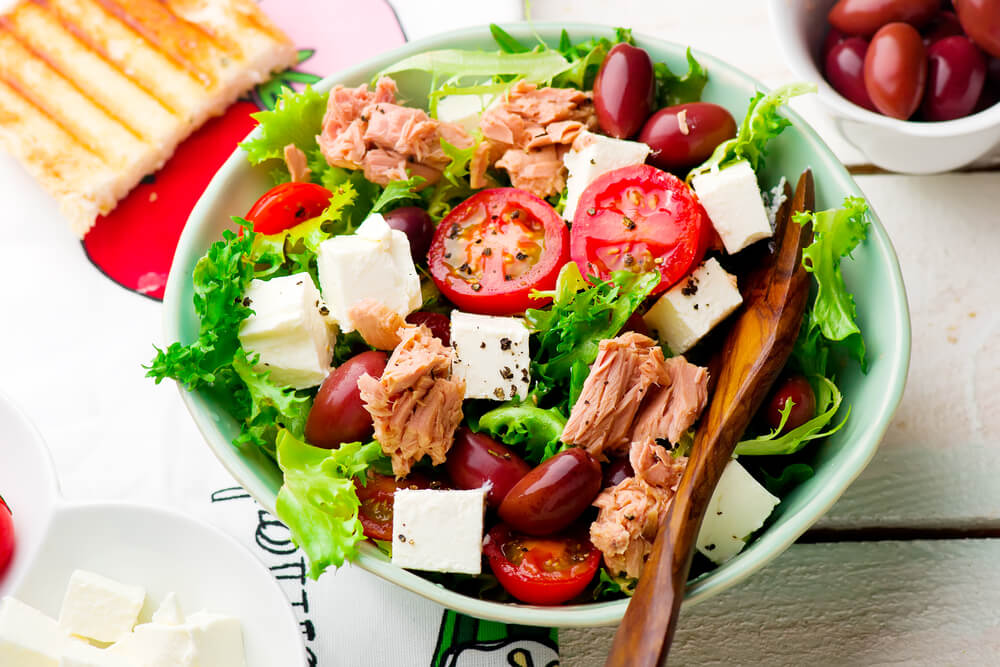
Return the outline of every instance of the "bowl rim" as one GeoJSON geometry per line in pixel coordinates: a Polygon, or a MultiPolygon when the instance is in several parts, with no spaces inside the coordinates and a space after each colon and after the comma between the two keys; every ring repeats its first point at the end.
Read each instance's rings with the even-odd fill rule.
{"type": "MultiPolygon", "coordinates": [[[[795,76],[818,83],[819,98],[842,117],[917,137],[936,138],[950,138],[977,133],[1000,126],[1000,102],[968,116],[948,121],[916,121],[895,119],[863,108],[846,99],[828,83],[808,49],[802,48],[789,5],[797,7],[794,11],[809,12],[819,12],[817,3],[799,3],[786,0],[768,0],[769,21],[783,58],[795,76]]],[[[827,0],[831,5],[836,0],[827,0]]]]}
{"type": "MultiPolygon", "coordinates": [[[[834,472],[831,480],[782,526],[772,528],[757,537],[752,545],[738,555],[740,566],[715,570],[689,585],[684,602],[691,605],[742,581],[778,556],[827,511],[872,459],[902,397],[910,356],[910,322],[905,288],[894,249],[877,216],[873,212],[870,238],[877,237],[879,244],[873,247],[891,285],[893,318],[898,322],[898,333],[884,362],[891,363],[886,375],[888,386],[880,404],[875,409],[881,418],[867,425],[857,437],[865,446],[855,446],[834,472]]],[[[587,627],[616,624],[621,620],[630,599],[554,607],[546,607],[485,601],[452,591],[390,563],[375,546],[365,541],[359,548],[359,557],[355,564],[399,586],[455,610],[478,618],[525,625],[565,627],[587,627]]],[[[241,463],[230,442],[221,436],[210,413],[196,402],[195,396],[177,384],[182,400],[211,449],[230,474],[266,509],[274,514],[274,501],[258,478],[244,479],[237,471],[241,463]]],[[[416,40],[328,76],[312,87],[324,91],[337,83],[381,68],[404,57],[465,39],[480,39],[489,33],[486,23],[416,40]]],[[[203,218],[247,163],[245,151],[237,147],[211,180],[192,211],[177,246],[172,267],[180,267],[180,259],[196,241],[198,220],[203,218]]],[[[502,27],[518,37],[557,36],[564,29],[575,35],[612,35],[611,26],[574,22],[505,23],[502,27]]],[[[839,167],[841,180],[849,194],[865,197],[858,185],[815,131],[795,110],[786,107],[784,111],[813,153],[824,155],[839,167]]],[[[181,293],[189,276],[171,268],[164,297],[164,336],[167,341],[180,340],[181,293]]],[[[750,88],[770,90],[759,81],[711,54],[691,49],[708,70],[717,69],[750,88]]],[[[687,46],[633,30],[637,43],[655,43],[668,50],[683,53],[687,46]]]]}

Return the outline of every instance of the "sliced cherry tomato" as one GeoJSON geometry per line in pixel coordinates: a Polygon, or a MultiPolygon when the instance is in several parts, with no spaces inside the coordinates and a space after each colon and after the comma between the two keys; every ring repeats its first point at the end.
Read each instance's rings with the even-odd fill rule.
{"type": "Polygon", "coordinates": [[[392,535],[394,494],[397,489],[415,489],[446,488],[443,483],[430,479],[419,472],[415,472],[400,480],[368,470],[365,484],[355,477],[354,483],[360,503],[359,516],[366,537],[390,542],[392,535]]]}
{"type": "Polygon", "coordinates": [[[0,574],[1,576],[12,558],[15,543],[14,528],[12,516],[11,512],[5,501],[0,496],[0,574]]]}
{"type": "Polygon", "coordinates": [[[513,314],[545,303],[528,297],[531,291],[553,289],[560,268],[569,260],[569,231],[565,223],[549,204],[529,193],[515,188],[497,188],[479,192],[457,206],[438,226],[428,254],[429,270],[439,289],[460,308],[470,312],[495,315],[513,314]]]}
{"type": "Polygon", "coordinates": [[[659,271],[661,280],[654,293],[665,290],[689,272],[702,258],[711,236],[706,228],[710,226],[703,209],[688,186],[677,177],[648,165],[636,165],[611,171],[597,178],[583,193],[575,215],[571,232],[571,255],[584,275],[607,279],[613,271],[626,270],[637,272],[659,271]]]}
{"type": "Polygon", "coordinates": [[[245,218],[254,223],[254,232],[266,235],[276,234],[317,216],[327,208],[332,194],[329,190],[313,183],[291,182],[276,186],[263,195],[251,208],[245,218]]]}
{"type": "Polygon", "coordinates": [[[484,543],[484,552],[496,577],[505,590],[519,600],[530,604],[549,605],[561,604],[579,595],[592,580],[599,566],[601,554],[585,535],[569,534],[541,538],[524,536],[514,532],[506,524],[498,524],[489,533],[484,543]]]}

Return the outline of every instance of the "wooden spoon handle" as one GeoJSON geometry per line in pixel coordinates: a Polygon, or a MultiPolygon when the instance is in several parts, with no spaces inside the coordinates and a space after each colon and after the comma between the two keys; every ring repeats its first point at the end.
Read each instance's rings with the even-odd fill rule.
{"type": "Polygon", "coordinates": [[[801,176],[792,202],[786,201],[778,213],[774,250],[759,269],[748,276],[743,309],[734,323],[719,354],[718,378],[707,414],[700,425],[686,470],[646,563],[639,584],[614,639],[605,667],[652,667],[666,662],[685,591],[694,547],[706,507],[737,442],[785,364],[798,333],[808,296],[808,276],[801,265],[801,251],[805,240],[811,237],[811,229],[791,222],[791,213],[815,208],[812,174],[807,171],[801,176]]]}

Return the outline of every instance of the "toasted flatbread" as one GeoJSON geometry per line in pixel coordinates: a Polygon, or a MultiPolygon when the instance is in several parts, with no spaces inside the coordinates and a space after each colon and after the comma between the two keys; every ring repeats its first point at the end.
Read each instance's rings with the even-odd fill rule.
{"type": "Polygon", "coordinates": [[[108,213],[143,177],[161,167],[180,142],[210,117],[221,113],[243,92],[296,62],[296,50],[288,37],[268,20],[252,0],[23,0],[0,19],[0,146],[17,156],[29,171],[57,198],[74,231],[83,237],[99,215],[108,213]]]}

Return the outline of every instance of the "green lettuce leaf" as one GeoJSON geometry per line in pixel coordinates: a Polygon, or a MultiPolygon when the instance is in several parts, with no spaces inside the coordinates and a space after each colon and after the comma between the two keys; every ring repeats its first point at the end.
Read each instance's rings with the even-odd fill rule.
{"type": "Polygon", "coordinates": [[[803,266],[816,278],[817,290],[815,301],[810,314],[810,326],[817,328],[827,340],[842,343],[862,368],[866,369],[864,340],[856,321],[856,307],[853,296],[847,289],[841,270],[841,259],[849,255],[866,237],[869,224],[866,219],[868,207],[863,199],[856,197],[846,197],[842,208],[815,212],[803,212],[795,215],[793,219],[800,224],[813,223],[814,241],[803,250],[803,266]]]}
{"type": "Polygon", "coordinates": [[[459,149],[442,138],[440,142],[443,150],[450,159],[449,163],[442,172],[442,177],[433,189],[427,204],[427,211],[434,221],[438,222],[450,212],[454,205],[465,199],[473,193],[469,181],[469,166],[481,136],[473,145],[466,149],[459,149]]]}
{"type": "Polygon", "coordinates": [[[235,355],[232,365],[233,369],[246,386],[250,402],[249,413],[243,421],[241,433],[233,443],[239,445],[256,445],[274,457],[276,439],[279,429],[284,428],[297,438],[303,437],[305,425],[313,401],[310,394],[274,384],[270,379],[270,371],[256,369],[257,356],[250,360],[241,348],[235,355]]]}
{"type": "Polygon", "coordinates": [[[613,576],[606,568],[602,566],[599,571],[599,577],[593,593],[593,599],[597,600],[618,599],[624,596],[632,596],[635,590],[637,583],[637,579],[621,576],[613,576]]]}
{"type": "Polygon", "coordinates": [[[810,478],[814,475],[814,469],[810,465],[799,462],[786,465],[777,476],[772,476],[768,474],[766,470],[761,470],[764,480],[764,485],[767,490],[775,496],[782,497],[788,492],[810,478]]]}
{"type": "Polygon", "coordinates": [[[778,427],[768,434],[755,438],[741,441],[736,446],[734,454],[744,456],[773,455],[785,455],[797,452],[810,441],[826,437],[841,429],[850,415],[850,409],[839,424],[827,430],[823,430],[838,411],[842,402],[841,392],[831,380],[825,377],[818,376],[810,379],[816,392],[817,416],[795,429],[783,435],[779,435],[788,417],[793,403],[789,400],[782,411],[782,418],[778,427]]]}
{"type": "Polygon", "coordinates": [[[285,145],[294,144],[308,155],[317,149],[316,135],[320,132],[329,94],[316,91],[309,85],[301,92],[296,92],[289,88],[284,89],[274,110],[260,111],[250,115],[260,124],[260,135],[241,142],[240,147],[247,152],[250,164],[257,164],[272,159],[283,159],[285,145]]]}
{"type": "Polygon", "coordinates": [[[375,78],[406,71],[421,71],[429,73],[432,79],[432,91],[442,84],[454,84],[463,79],[472,77],[478,83],[497,76],[508,76],[537,83],[547,82],[569,67],[569,62],[556,50],[546,50],[514,53],[477,51],[457,49],[445,49],[419,53],[404,59],[390,66],[378,74],[375,78]]]}
{"type": "Polygon", "coordinates": [[[392,204],[394,209],[403,203],[418,201],[420,196],[416,194],[416,189],[426,182],[425,178],[418,176],[414,176],[404,181],[393,181],[388,184],[371,207],[369,215],[373,213],[380,213],[392,204]]]}
{"type": "Polygon", "coordinates": [[[671,106],[684,103],[699,101],[703,90],[708,80],[708,74],[698,61],[694,57],[689,47],[686,53],[688,71],[683,75],[679,76],[673,73],[665,63],[654,63],[654,73],[657,89],[657,101],[659,107],[671,106]]]}
{"type": "Polygon", "coordinates": [[[525,453],[524,460],[536,465],[566,448],[559,440],[566,423],[566,418],[557,408],[543,409],[535,406],[522,404],[506,404],[489,411],[479,418],[478,429],[483,430],[510,446],[521,448],[525,453]]]}
{"type": "Polygon", "coordinates": [[[309,576],[315,579],[330,566],[338,567],[357,556],[357,544],[365,539],[358,514],[360,504],[352,479],[363,475],[371,463],[383,457],[380,445],[376,442],[365,444],[359,442],[342,444],[338,449],[330,450],[314,447],[293,436],[287,429],[281,429],[277,437],[277,460],[284,476],[284,482],[277,496],[276,509],[278,518],[288,526],[293,540],[307,555],[309,562],[309,576]]]}
{"type": "Polygon", "coordinates": [[[779,113],[779,109],[792,98],[802,94],[815,92],[818,87],[814,84],[798,83],[780,87],[766,94],[758,91],[752,99],[746,115],[738,129],[737,136],[718,145],[707,161],[690,172],[687,178],[689,183],[696,175],[725,168],[741,160],[747,160],[755,172],[763,167],[769,141],[780,134],[791,122],[779,113]]]}

